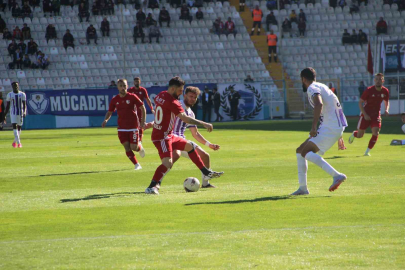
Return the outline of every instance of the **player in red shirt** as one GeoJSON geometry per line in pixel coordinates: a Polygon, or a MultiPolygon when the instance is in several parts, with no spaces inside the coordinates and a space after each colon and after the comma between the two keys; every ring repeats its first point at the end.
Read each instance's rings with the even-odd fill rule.
{"type": "Polygon", "coordinates": [[[135,166],[135,170],[139,170],[143,168],[141,166],[138,162],[133,151],[139,152],[141,157],[145,157],[145,152],[142,146],[139,142],[138,128],[143,127],[145,124],[146,109],[141,100],[135,95],[127,92],[128,84],[126,79],[118,79],[117,84],[119,94],[113,97],[109,105],[109,109],[102,124],[103,129],[111,117],[115,110],[117,110],[118,120],[118,136],[121,143],[125,149],[127,156],[135,166]],[[140,110],[141,115],[138,120],[137,109],[140,110]]]}
{"type": "Polygon", "coordinates": [[[361,115],[358,124],[358,130],[354,131],[349,140],[349,144],[353,143],[354,138],[362,138],[366,130],[370,125],[372,133],[372,136],[369,142],[368,147],[364,155],[366,156],[370,156],[370,151],[374,146],[378,138],[379,132],[381,128],[381,112],[380,114],[382,100],[385,104],[385,115],[389,115],[389,90],[383,86],[384,80],[384,75],[381,73],[376,74],[374,79],[375,85],[367,88],[363,93],[359,101],[359,107],[361,111],[361,115]],[[365,104],[363,107],[363,102],[365,104]]]}
{"type": "MultiPolygon", "coordinates": [[[[139,77],[135,77],[134,80],[134,87],[129,88],[127,92],[132,93],[138,96],[139,99],[143,102],[146,100],[147,103],[151,109],[151,111],[154,115],[155,113],[155,112],[147,91],[145,88],[140,86],[141,82],[141,80],[139,77]]],[[[140,144],[142,141],[144,130],[143,128],[139,128],[139,136],[140,144]]],[[[137,112],[138,116],[140,122],[141,118],[140,120],[141,115],[140,109],[139,107],[137,112]]]]}
{"type": "Polygon", "coordinates": [[[185,83],[180,77],[174,77],[169,82],[169,87],[167,91],[163,91],[155,97],[155,117],[152,134],[151,138],[159,153],[162,163],[156,170],[149,187],[145,191],[146,194],[159,194],[158,190],[159,190],[163,177],[169,172],[173,165],[173,150],[187,151],[190,158],[195,165],[200,169],[203,174],[209,178],[216,178],[221,176],[224,172],[215,172],[205,167],[199,155],[195,149],[196,145],[192,142],[188,141],[180,136],[173,135],[172,132],[176,117],[179,117],[183,122],[194,125],[202,125],[210,133],[213,129],[213,125],[187,116],[178,99],[183,94],[183,90],[185,83]]]}

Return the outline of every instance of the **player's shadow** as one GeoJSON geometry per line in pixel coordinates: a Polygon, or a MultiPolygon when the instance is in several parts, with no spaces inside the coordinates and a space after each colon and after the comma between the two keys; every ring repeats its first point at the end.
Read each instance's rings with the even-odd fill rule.
{"type": "Polygon", "coordinates": [[[323,158],[326,159],[335,159],[344,158],[348,158],[344,156],[332,156],[334,157],[323,158]]]}
{"type": "Polygon", "coordinates": [[[62,199],[60,201],[61,203],[74,202],[81,201],[92,200],[107,199],[112,197],[116,198],[121,197],[127,197],[130,195],[140,194],[144,194],[144,192],[122,192],[118,193],[102,194],[97,194],[91,195],[81,198],[62,199]]]}
{"type": "MultiPolygon", "coordinates": [[[[283,196],[276,196],[264,197],[252,199],[236,200],[230,201],[210,202],[205,202],[193,203],[185,204],[185,206],[202,205],[206,204],[210,205],[211,204],[215,205],[220,204],[231,204],[250,203],[268,201],[273,201],[284,200],[295,199],[299,198],[300,199],[308,199],[319,198],[319,196],[317,197],[311,197],[297,196],[285,195],[283,196]]],[[[323,197],[332,197],[330,196],[320,196],[323,197]]]]}
{"type": "MultiPolygon", "coordinates": [[[[54,176],[58,176],[75,175],[88,174],[105,173],[113,172],[124,171],[129,170],[127,169],[121,169],[123,170],[118,170],[100,171],[96,171],[78,172],[67,173],[59,174],[50,174],[38,175],[41,177],[54,176]]],[[[31,176],[34,177],[39,177],[37,176],[31,176]]]]}

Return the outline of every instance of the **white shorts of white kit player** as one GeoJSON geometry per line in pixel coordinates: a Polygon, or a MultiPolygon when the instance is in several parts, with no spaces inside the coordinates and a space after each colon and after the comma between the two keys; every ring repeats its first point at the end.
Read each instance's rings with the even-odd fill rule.
{"type": "Polygon", "coordinates": [[[317,130],[318,134],[316,137],[312,137],[309,141],[314,142],[312,143],[316,144],[320,151],[318,152],[320,155],[324,155],[326,151],[330,149],[340,138],[342,135],[345,128],[335,128],[335,129],[323,126],[322,126],[317,130]]]}
{"type": "MultiPolygon", "coordinates": [[[[181,151],[181,156],[186,158],[190,159],[187,151],[181,151]]],[[[203,149],[199,146],[197,144],[195,150],[200,149],[198,150],[203,151],[203,149]]]]}
{"type": "Polygon", "coordinates": [[[15,115],[11,114],[10,117],[11,119],[11,123],[14,124],[19,125],[17,126],[22,126],[23,124],[23,116],[21,115],[15,115]]]}

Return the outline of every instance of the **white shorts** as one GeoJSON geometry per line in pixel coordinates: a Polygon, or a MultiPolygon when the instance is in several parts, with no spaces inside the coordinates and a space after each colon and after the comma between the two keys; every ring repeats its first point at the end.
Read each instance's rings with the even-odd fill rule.
{"type": "Polygon", "coordinates": [[[344,126],[343,128],[332,129],[327,127],[323,127],[321,126],[318,130],[318,134],[316,137],[312,137],[309,141],[314,142],[312,143],[316,144],[319,149],[319,154],[322,155],[334,145],[339,139],[342,135],[344,130],[344,126]]]}
{"type": "MultiPolygon", "coordinates": [[[[187,151],[181,151],[181,156],[186,158],[190,159],[187,151]]],[[[197,150],[198,149],[202,151],[204,150],[199,146],[197,145],[195,149],[197,150]]]]}
{"type": "Polygon", "coordinates": [[[23,124],[23,116],[21,115],[15,115],[11,114],[10,117],[11,119],[11,123],[14,124],[19,125],[17,126],[22,126],[23,124]]]}

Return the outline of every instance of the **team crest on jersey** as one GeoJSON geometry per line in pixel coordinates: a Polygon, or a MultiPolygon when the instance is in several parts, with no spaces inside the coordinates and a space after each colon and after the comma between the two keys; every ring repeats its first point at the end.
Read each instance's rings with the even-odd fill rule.
{"type": "Polygon", "coordinates": [[[35,114],[44,114],[48,108],[50,103],[48,98],[46,98],[46,94],[43,92],[35,92],[37,93],[32,93],[29,100],[28,101],[28,106],[30,106],[30,107],[35,114]]]}
{"type": "Polygon", "coordinates": [[[245,84],[245,90],[239,90],[235,89],[235,84],[226,87],[221,97],[221,106],[225,114],[232,117],[228,97],[231,93],[230,91],[232,87],[239,93],[241,97],[239,101],[239,107],[238,105],[239,115],[240,119],[245,120],[250,120],[255,118],[259,114],[262,109],[263,101],[259,90],[258,90],[253,86],[249,84],[245,84]]]}
{"type": "Polygon", "coordinates": [[[130,104],[130,100],[126,100],[126,103],[129,104],[130,104]]]}
{"type": "Polygon", "coordinates": [[[383,94],[381,94],[381,96],[383,99],[385,95],[383,94]]]}

